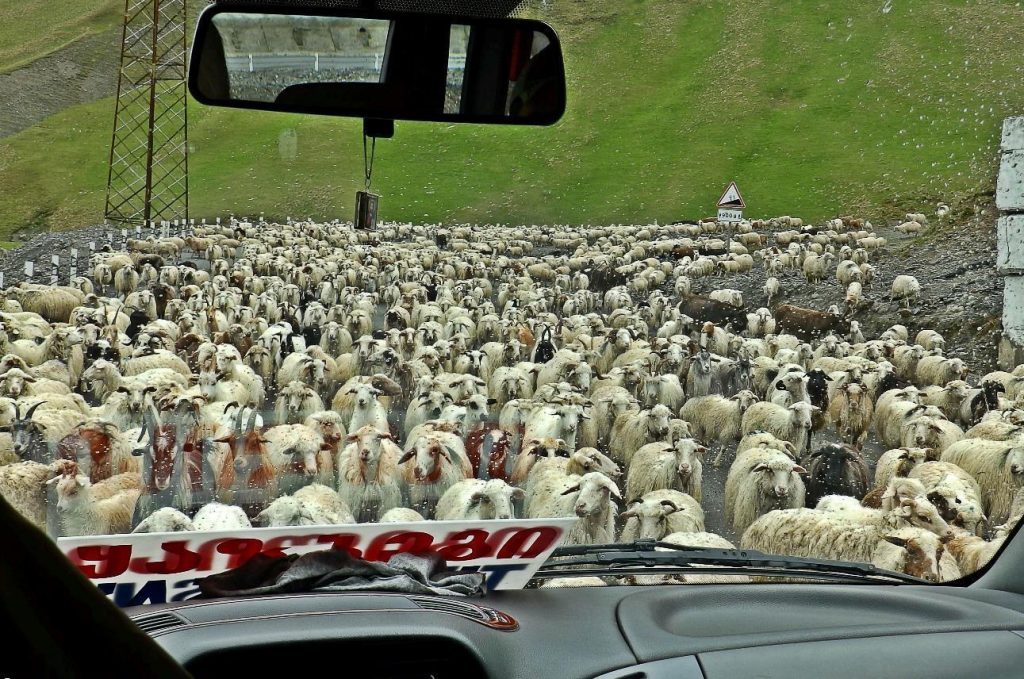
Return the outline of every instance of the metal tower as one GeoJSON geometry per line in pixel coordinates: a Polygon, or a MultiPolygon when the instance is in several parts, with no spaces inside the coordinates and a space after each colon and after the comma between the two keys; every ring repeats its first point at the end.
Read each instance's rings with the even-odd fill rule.
{"type": "Polygon", "coordinates": [[[188,213],[188,165],[186,59],[186,0],[125,0],[122,49],[110,155],[105,217],[112,222],[140,224],[153,220],[187,219],[188,213]]]}

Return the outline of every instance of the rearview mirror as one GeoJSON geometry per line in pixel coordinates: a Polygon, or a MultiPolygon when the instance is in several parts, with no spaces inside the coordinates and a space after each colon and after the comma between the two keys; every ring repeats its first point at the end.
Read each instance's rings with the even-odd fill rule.
{"type": "Polygon", "coordinates": [[[553,29],[540,21],[517,19],[452,18],[434,15],[300,7],[289,9],[232,5],[210,5],[199,18],[190,61],[189,89],[195,100],[208,105],[287,112],[397,120],[512,124],[551,125],[562,116],[565,106],[565,76],[559,40],[553,29]]]}

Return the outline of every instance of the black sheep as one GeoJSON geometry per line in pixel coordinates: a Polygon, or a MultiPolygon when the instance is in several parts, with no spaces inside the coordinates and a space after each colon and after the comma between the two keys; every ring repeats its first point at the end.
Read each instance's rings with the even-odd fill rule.
{"type": "Polygon", "coordinates": [[[536,345],[532,362],[542,364],[549,362],[554,357],[556,350],[555,346],[552,340],[552,334],[550,328],[545,327],[539,340],[536,345]]]}
{"type": "Polygon", "coordinates": [[[824,495],[845,495],[860,499],[869,491],[871,481],[868,466],[862,454],[852,447],[844,444],[827,444],[806,457],[802,463],[809,473],[806,482],[806,506],[813,508],[824,495]]]}

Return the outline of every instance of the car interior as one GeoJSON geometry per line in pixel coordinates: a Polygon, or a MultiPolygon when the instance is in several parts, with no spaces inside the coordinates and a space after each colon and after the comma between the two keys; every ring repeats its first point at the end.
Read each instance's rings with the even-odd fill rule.
{"type": "MultiPolygon", "coordinates": [[[[57,545],[0,498],[0,514],[9,546],[0,562],[0,606],[8,643],[0,653],[0,675],[13,677],[74,676],[196,677],[329,675],[391,679],[728,679],[737,677],[846,678],[1024,677],[1024,540],[1017,525],[989,563],[971,575],[940,583],[872,567],[782,559],[743,548],[671,552],[672,544],[639,543],[628,554],[609,544],[566,549],[522,589],[497,589],[469,597],[387,591],[296,591],[253,596],[205,597],[119,608],[62,554],[57,545]],[[686,573],[749,575],[740,581],[685,584],[670,577],[686,573]],[[649,584],[635,584],[651,574],[667,577],[649,584]]],[[[201,105],[365,119],[368,125],[408,120],[444,125],[452,123],[552,125],[572,106],[572,81],[565,73],[558,35],[541,21],[514,18],[517,2],[493,1],[475,15],[470,2],[255,1],[233,0],[211,4],[199,19],[191,56],[189,90],[201,105]],[[351,80],[279,81],[241,97],[238,89],[253,67],[233,46],[255,14],[317,30],[341,19],[390,21],[383,63],[362,53],[352,58],[351,80]],[[457,26],[467,27],[464,64],[455,69],[448,47],[457,26]],[[450,80],[462,77],[459,101],[452,102],[450,80]]]]}

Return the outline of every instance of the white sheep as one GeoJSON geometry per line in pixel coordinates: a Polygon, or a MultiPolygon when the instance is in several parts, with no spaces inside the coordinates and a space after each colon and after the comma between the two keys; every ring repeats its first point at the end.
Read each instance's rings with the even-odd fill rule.
{"type": "Polygon", "coordinates": [[[771,276],[766,279],[766,281],[761,291],[767,296],[767,303],[770,307],[774,299],[780,295],[781,290],[781,286],[777,277],[771,276]]]}
{"type": "Polygon", "coordinates": [[[524,490],[510,486],[500,479],[483,480],[477,479],[464,479],[449,487],[438,501],[435,514],[436,520],[474,520],[507,519],[515,518],[513,500],[524,500],[524,490]]]}
{"type": "Polygon", "coordinates": [[[934,330],[928,329],[924,329],[919,331],[915,339],[915,344],[919,345],[930,352],[937,352],[941,354],[945,349],[946,345],[945,339],[939,333],[934,330]]]}
{"type": "Polygon", "coordinates": [[[1007,535],[997,536],[989,542],[966,531],[954,531],[954,536],[945,543],[947,552],[955,558],[961,574],[967,576],[979,570],[991,561],[1005,542],[1007,535]]]}
{"type": "Polygon", "coordinates": [[[640,410],[639,402],[626,388],[612,385],[597,388],[591,395],[593,406],[591,420],[595,425],[594,436],[598,446],[607,447],[612,427],[618,416],[628,411],[636,412],[640,410]]]}
{"type": "Polygon", "coordinates": [[[737,445],[736,456],[748,450],[759,449],[772,449],[785,454],[795,461],[798,455],[796,448],[790,442],[779,439],[769,432],[753,432],[742,437],[737,445]]]}
{"type": "Polygon", "coordinates": [[[742,291],[734,289],[718,289],[710,292],[708,298],[737,308],[744,307],[742,291]]]}
{"type": "Polygon", "coordinates": [[[916,382],[918,386],[936,385],[942,386],[953,380],[965,380],[969,369],[960,358],[949,359],[942,356],[925,356],[917,363],[916,382]]]}
{"type": "Polygon", "coordinates": [[[45,530],[47,522],[47,481],[62,473],[74,473],[75,468],[74,463],[66,460],[57,460],[47,464],[31,461],[22,461],[0,466],[0,495],[19,513],[40,530],[45,530]]]}
{"type": "Polygon", "coordinates": [[[241,507],[223,504],[218,502],[211,502],[201,507],[196,513],[192,521],[195,531],[227,531],[240,529],[251,528],[252,524],[241,507]]]}
{"type": "Polygon", "coordinates": [[[863,278],[862,273],[857,263],[850,260],[843,260],[837,265],[836,274],[836,278],[840,285],[847,286],[853,282],[863,283],[863,278]]]}
{"type": "Polygon", "coordinates": [[[334,479],[334,446],[326,442],[319,432],[303,424],[280,424],[265,431],[262,436],[266,444],[266,452],[278,475],[281,491],[288,493],[314,480],[320,483],[333,483],[334,479]]]}
{"type": "Polygon", "coordinates": [[[341,498],[359,522],[375,521],[386,511],[402,504],[402,486],[398,463],[402,453],[390,434],[368,425],[348,435],[347,444],[337,456],[338,491],[341,498]]]}
{"type": "Polygon", "coordinates": [[[938,407],[948,419],[955,420],[961,416],[961,408],[970,395],[972,390],[968,384],[962,380],[953,380],[943,386],[931,385],[921,390],[921,403],[938,407]]]}
{"type": "MultiPolygon", "coordinates": [[[[772,386],[767,392],[766,400],[778,406],[787,407],[797,402],[809,403],[810,399],[808,391],[809,378],[803,369],[802,365],[794,363],[784,363],[777,378],[773,381],[772,386]]],[[[777,356],[781,355],[788,350],[781,350],[777,356]]]]}
{"type": "Polygon", "coordinates": [[[916,300],[920,296],[921,290],[921,286],[917,279],[913,276],[907,275],[898,275],[893,280],[891,288],[891,299],[896,300],[901,300],[904,304],[905,308],[909,309],[912,301],[916,300]]]}
{"type": "Polygon", "coordinates": [[[629,465],[625,490],[627,498],[638,498],[653,490],[664,489],[673,489],[686,493],[699,502],[702,498],[702,484],[703,468],[701,457],[707,450],[691,438],[677,440],[674,444],[664,443],[652,443],[641,447],[634,455],[629,465]]]}
{"type": "MultiPolygon", "coordinates": [[[[888,392],[880,397],[876,404],[874,419],[875,429],[881,442],[885,445],[891,447],[901,447],[904,436],[904,426],[913,419],[923,417],[942,417],[941,411],[933,406],[920,405],[910,400],[905,400],[897,394],[891,398],[887,398],[888,392]]],[[[916,395],[910,397],[918,398],[916,395]]]]}
{"type": "MultiPolygon", "coordinates": [[[[764,337],[770,334],[774,334],[776,330],[776,322],[768,308],[760,307],[753,313],[746,315],[747,321],[747,333],[752,337],[764,337]]],[[[775,292],[777,293],[777,279],[775,292]]]]}
{"type": "Polygon", "coordinates": [[[593,471],[601,472],[613,480],[619,479],[622,474],[621,469],[612,459],[593,448],[584,447],[578,449],[567,457],[540,457],[531,468],[523,486],[525,494],[524,506],[528,507],[538,489],[551,487],[560,483],[568,476],[580,476],[593,471]]]}
{"type": "Polygon", "coordinates": [[[740,439],[742,431],[742,418],[747,409],[759,400],[752,391],[744,390],[729,398],[718,395],[711,395],[689,399],[680,410],[680,417],[691,424],[693,436],[702,442],[717,441],[721,448],[712,463],[717,468],[728,445],[740,439]]]}
{"type": "Polygon", "coordinates": [[[354,517],[337,492],[322,484],[313,483],[300,489],[291,495],[284,495],[277,498],[272,502],[254,518],[255,525],[276,527],[293,526],[355,524],[354,517]]]}
{"type": "Polygon", "coordinates": [[[971,475],[978,483],[982,492],[983,511],[995,525],[1008,520],[1014,496],[1019,488],[1024,486],[1024,447],[1014,442],[995,442],[978,439],[966,439],[950,445],[942,454],[939,460],[955,464],[971,475]]]}
{"type": "Polygon", "coordinates": [[[142,489],[142,481],[138,474],[127,473],[114,476],[93,485],[87,476],[66,471],[56,482],[57,505],[63,536],[112,535],[130,532],[133,511],[142,489]]]}
{"type": "Polygon", "coordinates": [[[772,403],[760,402],[750,406],[743,415],[740,428],[744,435],[759,431],[767,432],[782,440],[790,442],[798,452],[808,449],[813,414],[821,411],[818,407],[802,402],[794,403],[787,408],[772,403]]]}
{"type": "Polygon", "coordinates": [[[389,510],[380,516],[379,523],[399,523],[416,522],[426,520],[420,513],[408,508],[402,507],[397,507],[389,510]]]}
{"type": "Polygon", "coordinates": [[[903,222],[893,227],[897,231],[909,235],[916,235],[921,231],[922,225],[916,221],[909,221],[903,222]]]}
{"type": "Polygon", "coordinates": [[[314,388],[302,382],[293,381],[286,385],[280,390],[275,407],[275,413],[276,421],[282,424],[299,424],[312,415],[324,410],[324,404],[320,396],[314,388]]]}
{"type": "Polygon", "coordinates": [[[705,516],[699,502],[682,492],[673,490],[655,490],[634,501],[621,517],[626,519],[626,523],[622,530],[620,537],[620,542],[633,542],[639,539],[660,540],[669,534],[679,532],[692,533],[705,532],[705,516]]]}
{"type": "Polygon", "coordinates": [[[613,542],[617,511],[614,500],[621,500],[619,489],[613,481],[600,472],[589,472],[581,476],[567,476],[561,482],[538,491],[527,509],[527,518],[577,517],[577,521],[569,530],[565,540],[566,544],[607,544],[613,542]]]}
{"type": "Polygon", "coordinates": [[[753,549],[769,553],[825,559],[869,563],[887,570],[902,572],[934,582],[942,581],[943,575],[959,578],[959,573],[949,573],[945,567],[939,568],[943,549],[939,536],[918,527],[892,528],[875,524],[858,525],[836,517],[833,513],[807,509],[789,509],[770,512],[753,523],[742,536],[740,548],[753,549]]]}
{"type": "Polygon", "coordinates": [[[983,528],[986,518],[982,511],[983,501],[980,487],[973,477],[955,464],[938,461],[929,461],[917,466],[910,472],[909,477],[920,480],[926,491],[928,500],[935,506],[946,521],[978,534],[983,528]]]}
{"type": "Polygon", "coordinates": [[[918,484],[900,483],[898,489],[894,486],[892,496],[888,498],[884,509],[876,509],[863,506],[857,498],[843,495],[827,495],[820,498],[815,508],[817,511],[830,512],[836,517],[860,525],[871,525],[896,529],[906,527],[914,527],[923,529],[942,537],[951,531],[950,527],[936,506],[926,497],[923,485],[918,484]]]}
{"type": "Polygon", "coordinates": [[[828,414],[835,426],[841,440],[860,449],[867,436],[873,418],[873,405],[863,386],[857,382],[849,382],[839,387],[829,406],[828,414]]]}
{"type": "Polygon", "coordinates": [[[940,413],[912,417],[904,422],[901,428],[901,445],[908,447],[926,447],[931,448],[939,455],[951,445],[963,438],[963,431],[959,426],[945,419],[940,413]]]}
{"type": "Polygon", "coordinates": [[[806,489],[800,475],[805,475],[807,471],[786,454],[767,448],[754,448],[738,454],[730,469],[725,484],[724,507],[726,522],[730,524],[736,533],[740,534],[758,517],[770,510],[803,507],[806,489]]]}
{"type": "Polygon", "coordinates": [[[651,408],[636,412],[625,412],[617,418],[611,429],[609,444],[609,453],[616,462],[628,466],[633,455],[640,447],[649,443],[667,440],[672,413],[667,406],[659,404],[651,408]]]}
{"type": "Polygon", "coordinates": [[[905,447],[888,450],[881,455],[875,465],[874,488],[885,488],[893,477],[906,477],[916,466],[928,461],[938,459],[938,455],[930,449],[924,448],[905,447]]]}
{"type": "Polygon", "coordinates": [[[448,489],[463,479],[473,478],[473,468],[466,454],[463,440],[455,433],[442,429],[424,429],[407,443],[405,452],[398,461],[412,507],[427,516],[432,514],[438,502],[448,489]]]}
{"type": "Polygon", "coordinates": [[[153,512],[139,523],[131,532],[136,533],[158,533],[191,531],[195,530],[193,522],[189,517],[174,507],[161,507],[153,512]]]}
{"type": "Polygon", "coordinates": [[[524,426],[523,440],[554,438],[563,440],[567,449],[571,452],[577,447],[577,437],[580,426],[580,421],[588,417],[582,405],[566,404],[545,404],[534,408],[526,420],[524,426]]]}
{"type": "Polygon", "coordinates": [[[677,412],[686,400],[683,388],[676,374],[663,374],[661,375],[645,376],[642,381],[641,394],[645,407],[653,407],[659,404],[663,405],[673,412],[677,412]]]}

